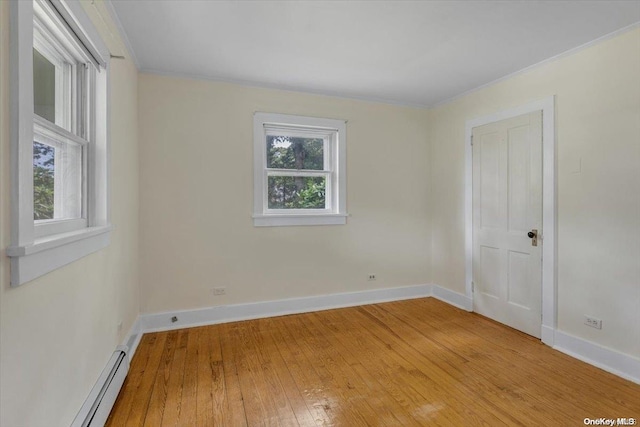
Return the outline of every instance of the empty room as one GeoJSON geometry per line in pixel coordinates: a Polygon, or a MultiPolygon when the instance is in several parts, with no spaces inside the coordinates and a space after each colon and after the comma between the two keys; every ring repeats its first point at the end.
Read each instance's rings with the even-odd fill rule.
{"type": "Polygon", "coordinates": [[[631,426],[640,423],[640,1],[390,1],[0,0],[0,427],[193,426],[631,426]]]}

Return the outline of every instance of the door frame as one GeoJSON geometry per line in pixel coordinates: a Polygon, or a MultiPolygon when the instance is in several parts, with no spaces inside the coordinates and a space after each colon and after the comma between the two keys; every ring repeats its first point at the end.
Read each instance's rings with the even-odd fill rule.
{"type": "Polygon", "coordinates": [[[470,311],[473,311],[473,294],[472,290],[473,270],[473,169],[472,130],[476,127],[533,112],[542,110],[542,137],[543,141],[542,170],[543,185],[542,190],[543,214],[542,221],[543,225],[542,276],[541,338],[542,342],[550,346],[554,346],[554,336],[557,325],[556,252],[557,254],[556,193],[557,184],[556,178],[555,107],[555,94],[551,96],[516,107],[466,121],[465,128],[465,270],[466,296],[471,303],[470,311]]]}

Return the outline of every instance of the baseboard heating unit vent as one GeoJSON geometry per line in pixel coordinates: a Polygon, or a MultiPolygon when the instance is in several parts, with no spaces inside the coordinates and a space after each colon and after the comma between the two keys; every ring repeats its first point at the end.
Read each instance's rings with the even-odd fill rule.
{"type": "Polygon", "coordinates": [[[126,377],[129,367],[128,348],[124,346],[118,346],[109,361],[72,424],[71,427],[103,427],[113,406],[126,377]]]}

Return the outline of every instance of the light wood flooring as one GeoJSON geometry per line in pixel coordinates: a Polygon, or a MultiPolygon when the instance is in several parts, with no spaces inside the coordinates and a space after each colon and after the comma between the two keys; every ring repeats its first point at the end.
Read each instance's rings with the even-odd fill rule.
{"type": "Polygon", "coordinates": [[[155,333],[144,335],[133,359],[128,377],[108,421],[108,426],[312,426],[319,425],[350,426],[466,426],[481,425],[582,426],[584,418],[640,417],[640,385],[627,381],[549,348],[536,339],[475,314],[465,312],[432,298],[420,299],[155,333]]]}

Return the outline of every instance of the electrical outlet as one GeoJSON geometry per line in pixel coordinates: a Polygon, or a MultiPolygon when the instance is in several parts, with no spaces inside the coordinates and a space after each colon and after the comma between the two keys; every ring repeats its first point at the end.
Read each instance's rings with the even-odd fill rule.
{"type": "Polygon", "coordinates": [[[226,288],[222,287],[218,288],[213,288],[212,293],[213,291],[213,295],[218,296],[227,294],[226,293],[226,288]]]}
{"type": "Polygon", "coordinates": [[[368,280],[371,281],[375,281],[376,279],[376,275],[374,274],[369,274],[368,276],[368,280]]]}
{"type": "Polygon", "coordinates": [[[584,324],[591,327],[598,329],[602,329],[602,320],[589,316],[585,315],[585,319],[584,324]]]}

